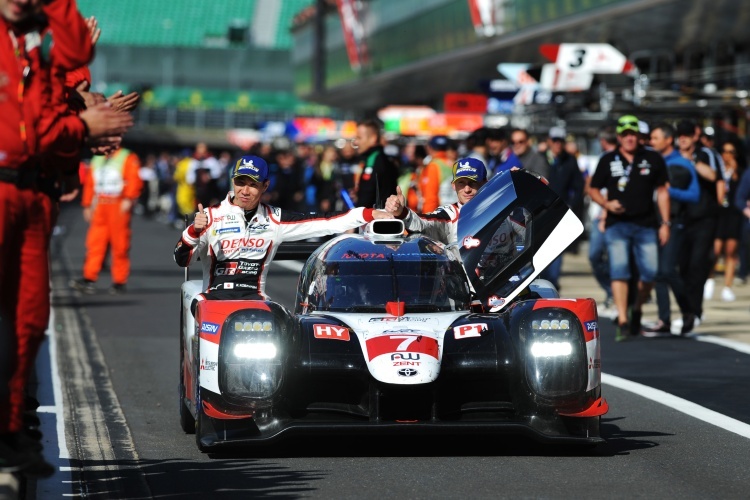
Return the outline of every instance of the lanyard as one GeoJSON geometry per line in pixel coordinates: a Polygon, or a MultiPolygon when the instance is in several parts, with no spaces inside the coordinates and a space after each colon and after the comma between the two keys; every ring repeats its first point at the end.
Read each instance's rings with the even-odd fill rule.
{"type": "MultiPolygon", "coordinates": [[[[635,155],[633,158],[633,162],[628,164],[627,168],[623,169],[624,175],[618,178],[617,187],[620,192],[624,192],[629,182],[629,178],[632,172],[633,164],[635,161],[635,155]]],[[[622,166],[622,161],[619,154],[616,154],[615,158],[617,162],[619,162],[622,166]]]]}

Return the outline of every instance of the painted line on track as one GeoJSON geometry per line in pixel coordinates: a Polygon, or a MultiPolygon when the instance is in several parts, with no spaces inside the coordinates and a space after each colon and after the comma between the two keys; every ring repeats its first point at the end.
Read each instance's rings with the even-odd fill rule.
{"type": "Polygon", "coordinates": [[[709,335],[696,335],[694,338],[699,341],[704,342],[711,343],[725,347],[733,349],[746,354],[750,354],[750,344],[745,343],[732,340],[709,335]]]}
{"type": "Polygon", "coordinates": [[[602,373],[602,383],[628,391],[681,412],[685,414],[744,437],[750,439],[750,425],[704,407],[661,390],[609,374],[602,373]]]}

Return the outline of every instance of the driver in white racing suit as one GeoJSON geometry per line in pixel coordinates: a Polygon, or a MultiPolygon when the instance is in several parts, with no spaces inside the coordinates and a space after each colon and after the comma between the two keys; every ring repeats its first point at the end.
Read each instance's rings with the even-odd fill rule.
{"type": "Polygon", "coordinates": [[[444,244],[456,243],[457,237],[457,225],[461,208],[475,196],[478,191],[487,181],[487,171],[483,162],[477,158],[467,157],[458,160],[453,168],[453,185],[458,199],[456,203],[442,205],[432,212],[424,214],[419,214],[407,208],[405,200],[400,188],[397,188],[397,194],[389,197],[386,202],[385,209],[396,217],[403,220],[406,230],[413,232],[420,232],[431,238],[444,244]]]}
{"type": "Polygon", "coordinates": [[[312,213],[306,214],[283,210],[279,208],[260,203],[260,198],[269,186],[267,162],[256,156],[243,156],[236,162],[232,177],[233,189],[220,204],[204,209],[200,204],[193,223],[184,230],[174,249],[174,260],[180,267],[187,267],[195,256],[199,256],[203,267],[203,292],[197,296],[191,308],[194,312],[197,301],[210,299],[223,300],[252,299],[269,300],[264,291],[268,267],[281,243],[340,233],[357,228],[375,219],[394,218],[388,212],[361,207],[345,212],[312,213]]]}

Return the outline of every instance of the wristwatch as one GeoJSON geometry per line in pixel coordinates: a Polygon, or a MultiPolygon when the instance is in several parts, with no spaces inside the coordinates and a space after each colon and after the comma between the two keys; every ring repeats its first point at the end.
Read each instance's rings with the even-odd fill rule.
{"type": "Polygon", "coordinates": [[[671,221],[661,221],[662,226],[663,225],[667,225],[665,226],[671,227],[671,221]]]}

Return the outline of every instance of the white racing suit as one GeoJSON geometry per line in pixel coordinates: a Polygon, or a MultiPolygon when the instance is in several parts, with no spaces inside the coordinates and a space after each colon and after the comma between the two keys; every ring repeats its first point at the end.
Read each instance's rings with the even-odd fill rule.
{"type": "Polygon", "coordinates": [[[252,218],[246,222],[244,210],[231,202],[229,194],[220,204],[204,209],[208,216],[208,226],[199,234],[192,224],[184,230],[174,249],[174,260],[180,267],[187,267],[196,256],[200,257],[203,269],[203,292],[197,300],[206,299],[205,294],[217,293],[214,298],[227,299],[254,298],[269,300],[264,291],[268,267],[281,243],[285,241],[294,241],[340,233],[359,227],[373,220],[373,209],[361,207],[345,212],[333,212],[317,214],[305,214],[287,211],[261,203],[252,218]]]}

